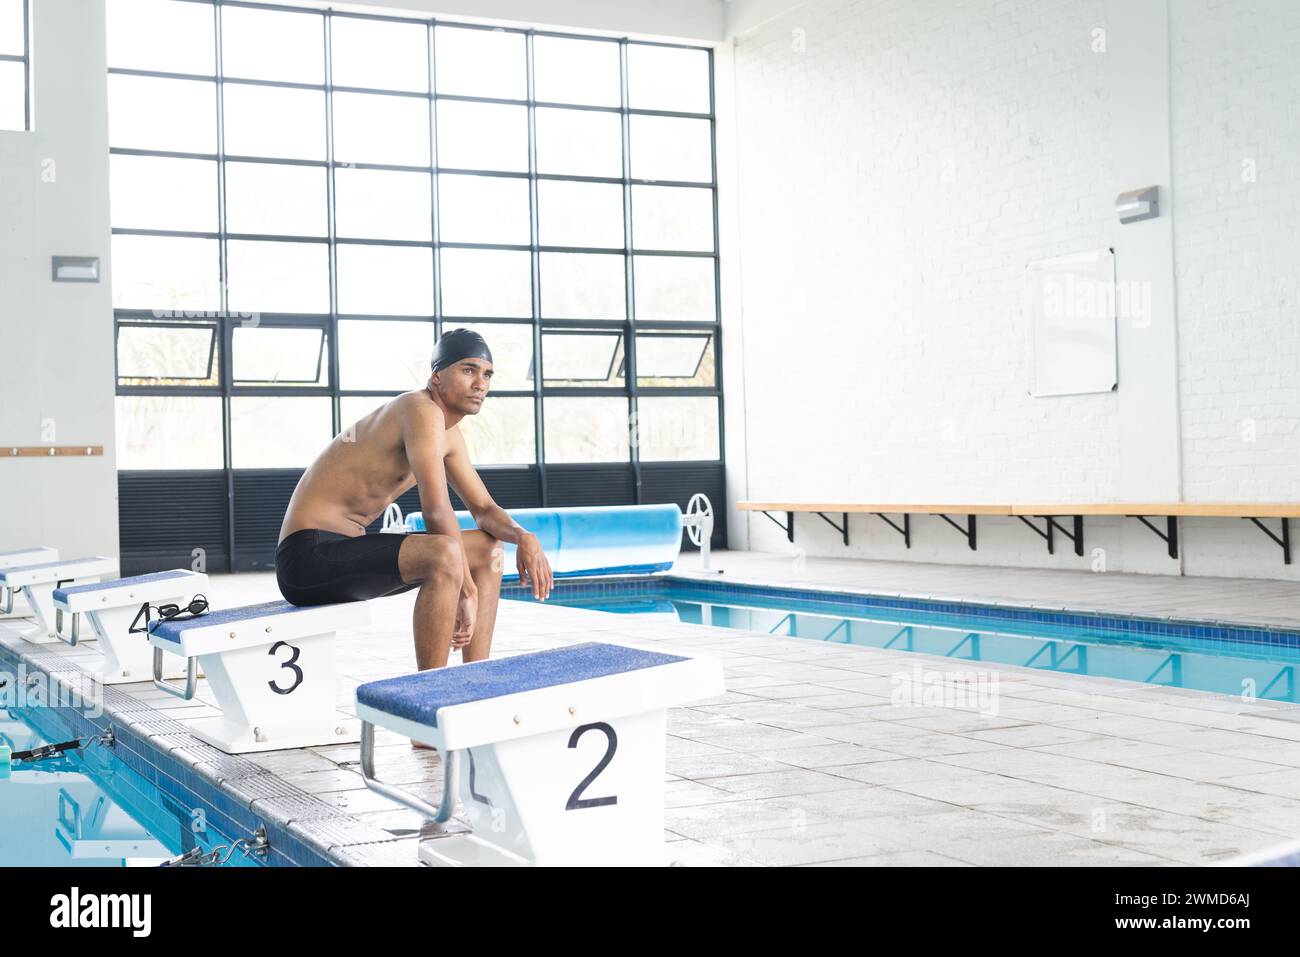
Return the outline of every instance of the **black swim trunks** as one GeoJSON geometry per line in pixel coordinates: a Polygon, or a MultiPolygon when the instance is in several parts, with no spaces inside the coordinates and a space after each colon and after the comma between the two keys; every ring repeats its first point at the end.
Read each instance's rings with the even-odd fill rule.
{"type": "Polygon", "coordinates": [[[419,583],[404,583],[399,572],[398,555],[405,534],[373,533],[354,537],[326,530],[304,529],[290,534],[277,546],[275,566],[278,585],[284,597],[294,605],[318,605],[370,599],[398,594],[418,587],[419,583]]]}

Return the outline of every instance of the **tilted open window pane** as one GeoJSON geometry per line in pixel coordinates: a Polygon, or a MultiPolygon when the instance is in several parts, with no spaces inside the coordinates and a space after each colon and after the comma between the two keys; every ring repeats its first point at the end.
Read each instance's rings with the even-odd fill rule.
{"type": "Polygon", "coordinates": [[[122,385],[164,385],[215,386],[219,384],[217,368],[218,344],[217,330],[214,325],[197,324],[121,323],[117,335],[117,382],[122,385]]]}
{"type": "Polygon", "coordinates": [[[637,382],[639,387],[712,387],[716,385],[716,375],[712,332],[672,334],[654,333],[638,333],[636,343],[637,382]]]}
{"type": "Polygon", "coordinates": [[[542,337],[544,387],[622,387],[624,383],[623,335],[619,331],[587,330],[545,330],[542,337]]]}
{"type": "Polygon", "coordinates": [[[238,386],[327,386],[329,382],[325,332],[321,328],[256,326],[249,325],[234,327],[232,345],[233,383],[238,386]]]}

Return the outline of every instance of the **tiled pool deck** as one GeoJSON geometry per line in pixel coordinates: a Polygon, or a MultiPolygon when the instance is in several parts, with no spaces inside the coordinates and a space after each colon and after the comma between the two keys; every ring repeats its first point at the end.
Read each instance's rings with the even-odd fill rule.
{"type": "MultiPolygon", "coordinates": [[[[686,864],[1061,865],[1110,864],[1214,864],[1300,837],[1300,706],[984,663],[974,667],[997,686],[993,709],[894,704],[890,692],[919,665],[930,680],[972,670],[972,663],[913,653],[839,645],[542,604],[502,602],[494,645],[496,656],[591,640],[619,641],[718,657],[725,666],[727,694],[669,712],[665,822],[670,859],[686,864]]],[[[714,581],[767,583],[799,587],[1241,622],[1274,627],[1300,625],[1300,586],[1293,583],[960,567],[722,552],[713,554],[714,581]]],[[[274,816],[281,832],[313,850],[323,863],[415,865],[420,818],[363,787],[355,745],[264,753],[222,762],[167,724],[142,729],[166,729],[168,743],[252,814],[274,816]]],[[[340,636],[337,702],[350,712],[356,684],[414,670],[409,621],[414,593],[373,603],[374,623],[340,636]]],[[[433,800],[439,789],[436,758],[381,730],[378,773],[433,800]]],[[[208,596],[218,605],[246,604],[278,597],[271,574],[212,576],[208,596]]],[[[214,713],[206,704],[181,702],[143,684],[117,686],[153,723],[214,713]]],[[[93,645],[20,648],[48,668],[53,658],[93,654],[93,645]]],[[[699,555],[686,553],[673,573],[695,578],[699,555]]]]}

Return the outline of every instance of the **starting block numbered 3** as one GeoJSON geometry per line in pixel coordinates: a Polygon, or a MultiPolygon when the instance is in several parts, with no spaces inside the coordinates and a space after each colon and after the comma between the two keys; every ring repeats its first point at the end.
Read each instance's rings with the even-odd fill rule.
{"type": "Polygon", "coordinates": [[[473,830],[431,838],[420,844],[420,860],[433,865],[663,865],[663,805],[667,707],[724,693],[721,664],[713,659],[686,657],[606,643],[583,644],[435,670],[359,685],[356,714],[361,720],[361,765],[367,786],[436,821],[449,821],[459,802],[473,830]],[[443,762],[444,786],[441,806],[437,808],[378,779],[374,767],[374,730],[376,725],[437,747],[443,762]]]}
{"type": "Polygon", "coordinates": [[[198,666],[202,667],[222,715],[186,722],[195,736],[231,754],[356,742],[359,738],[358,723],[335,710],[335,633],[338,628],[362,626],[371,621],[367,602],[301,607],[279,600],[257,605],[213,611],[188,620],[165,620],[152,624],[148,642],[153,646],[155,687],[188,701],[195,696],[198,666]],[[165,654],[179,655],[186,660],[185,686],[180,688],[163,679],[165,654]]]}

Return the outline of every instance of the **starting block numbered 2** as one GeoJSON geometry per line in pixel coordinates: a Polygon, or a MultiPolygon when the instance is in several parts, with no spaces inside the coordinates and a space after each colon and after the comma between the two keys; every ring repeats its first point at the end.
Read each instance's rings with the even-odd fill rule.
{"type": "Polygon", "coordinates": [[[420,844],[420,860],[433,865],[663,865],[663,806],[667,707],[721,695],[724,685],[720,662],[604,643],[584,644],[434,670],[360,685],[357,690],[357,715],[361,720],[361,764],[367,786],[437,821],[449,821],[459,802],[473,830],[431,838],[420,844]],[[378,779],[374,766],[374,728],[378,726],[435,746],[442,756],[444,779],[442,804],[437,808],[378,779]]]}

